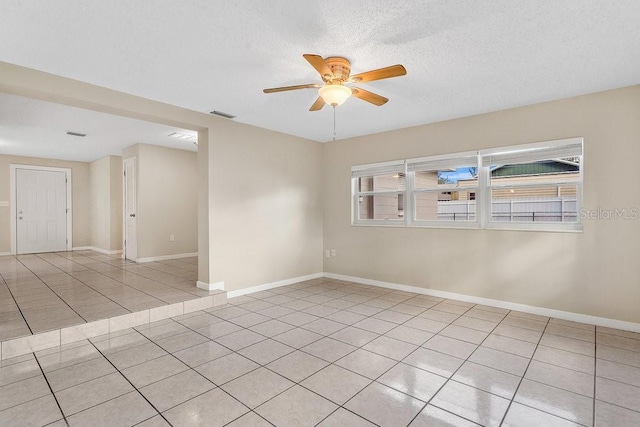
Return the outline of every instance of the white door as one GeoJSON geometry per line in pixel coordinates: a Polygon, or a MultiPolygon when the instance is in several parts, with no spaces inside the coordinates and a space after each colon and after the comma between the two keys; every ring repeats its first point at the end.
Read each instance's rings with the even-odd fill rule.
{"type": "Polygon", "coordinates": [[[67,190],[66,173],[61,171],[25,169],[16,169],[16,250],[17,254],[65,251],[67,247],[67,190]]]}
{"type": "Polygon", "coordinates": [[[124,250],[125,258],[134,261],[137,259],[137,229],[136,176],[136,169],[135,158],[130,158],[123,161],[124,177],[124,236],[124,250]]]}

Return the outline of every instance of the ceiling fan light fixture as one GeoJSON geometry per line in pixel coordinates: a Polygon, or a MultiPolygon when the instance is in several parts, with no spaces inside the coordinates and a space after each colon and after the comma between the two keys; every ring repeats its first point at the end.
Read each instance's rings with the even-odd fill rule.
{"type": "Polygon", "coordinates": [[[335,107],[343,104],[352,94],[352,92],[350,88],[340,84],[330,84],[324,86],[319,89],[319,95],[325,102],[325,103],[335,107]]]}

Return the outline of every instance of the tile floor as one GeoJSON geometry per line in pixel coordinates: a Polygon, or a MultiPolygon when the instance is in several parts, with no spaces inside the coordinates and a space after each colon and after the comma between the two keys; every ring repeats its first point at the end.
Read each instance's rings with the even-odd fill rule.
{"type": "Polygon", "coordinates": [[[0,341],[75,325],[210,295],[207,291],[198,290],[194,284],[197,279],[197,257],[140,264],[122,260],[119,255],[104,255],[91,251],[68,252],[0,257],[0,341]]]}
{"type": "Polygon", "coordinates": [[[553,319],[523,313],[327,279],[317,279],[229,300],[228,304],[0,362],[0,426],[48,425],[233,426],[462,426],[485,425],[524,426],[640,426],[640,334],[553,319]]]}

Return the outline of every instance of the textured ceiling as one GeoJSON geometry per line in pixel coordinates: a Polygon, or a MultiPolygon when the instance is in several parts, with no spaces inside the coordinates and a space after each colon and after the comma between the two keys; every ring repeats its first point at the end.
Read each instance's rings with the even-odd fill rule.
{"type": "Polygon", "coordinates": [[[0,60],[9,62],[200,111],[220,110],[236,115],[238,121],[319,141],[332,140],[333,122],[331,107],[318,112],[307,111],[317,96],[313,89],[265,95],[261,89],[268,87],[320,82],[316,72],[302,57],[303,53],[344,56],[351,60],[353,74],[398,63],[406,65],[407,76],[360,85],[391,100],[380,108],[353,98],[337,109],[337,134],[340,139],[545,101],[640,83],[640,0],[489,0],[483,1],[453,0],[359,0],[345,1],[269,0],[191,0],[47,1],[2,0],[0,7],[0,60]]]}

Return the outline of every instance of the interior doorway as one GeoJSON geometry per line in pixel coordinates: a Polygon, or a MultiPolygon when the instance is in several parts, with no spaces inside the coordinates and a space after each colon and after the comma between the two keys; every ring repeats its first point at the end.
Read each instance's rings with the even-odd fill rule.
{"type": "Polygon", "coordinates": [[[18,254],[53,252],[71,250],[72,243],[71,196],[71,170],[66,168],[59,168],[24,165],[11,165],[10,175],[11,183],[11,253],[18,254]]]}
{"type": "Polygon", "coordinates": [[[123,258],[133,261],[137,260],[137,206],[136,183],[136,158],[132,157],[124,160],[123,165],[124,176],[123,181],[124,212],[123,237],[123,258]]]}

